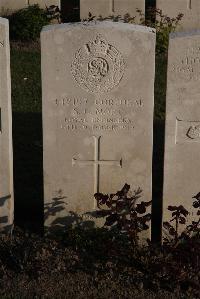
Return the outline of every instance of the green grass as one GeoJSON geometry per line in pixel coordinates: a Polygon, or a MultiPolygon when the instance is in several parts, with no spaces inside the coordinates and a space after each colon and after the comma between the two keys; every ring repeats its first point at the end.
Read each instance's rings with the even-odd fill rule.
{"type": "Polygon", "coordinates": [[[36,113],[41,112],[41,82],[40,59],[40,53],[37,51],[32,52],[30,51],[15,50],[15,49],[11,51],[11,65],[12,87],[12,106],[13,112],[17,112],[28,113],[32,112],[36,113]]]}
{"type": "MultiPolygon", "coordinates": [[[[12,95],[13,123],[14,164],[15,194],[15,219],[18,224],[37,228],[43,223],[43,177],[42,154],[42,122],[41,107],[42,107],[41,90],[40,51],[28,49],[19,49],[13,48],[11,52],[12,95]]],[[[164,134],[165,102],[166,76],[166,59],[163,55],[156,58],[155,102],[154,140],[154,157],[153,180],[154,184],[153,195],[156,204],[152,204],[156,214],[160,214],[162,204],[161,200],[162,194],[162,176],[164,134]]],[[[157,216],[154,222],[157,228],[160,220],[157,216]]]]}

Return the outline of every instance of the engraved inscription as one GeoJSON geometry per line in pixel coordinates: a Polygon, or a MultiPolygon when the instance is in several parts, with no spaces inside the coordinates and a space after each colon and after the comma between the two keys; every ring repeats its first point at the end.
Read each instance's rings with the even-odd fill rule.
{"type": "Polygon", "coordinates": [[[68,131],[84,131],[88,130],[93,131],[112,131],[116,133],[123,130],[135,130],[135,116],[138,112],[143,110],[144,106],[144,102],[141,98],[131,99],[109,98],[103,98],[95,99],[95,101],[84,98],[71,98],[67,97],[58,97],[54,102],[56,109],[64,110],[63,116],[61,120],[61,129],[68,131]]]}
{"type": "Polygon", "coordinates": [[[92,59],[88,64],[88,77],[90,77],[90,81],[94,78],[97,82],[101,80],[101,78],[106,76],[108,74],[109,66],[106,60],[100,57],[99,57],[92,59]]]}
{"type": "Polygon", "coordinates": [[[192,9],[192,0],[188,0],[188,9],[192,9]]]}
{"type": "Polygon", "coordinates": [[[196,142],[200,142],[200,121],[195,121],[181,120],[177,118],[176,121],[176,133],[175,142],[176,144],[189,143],[196,142]]]}
{"type": "Polygon", "coordinates": [[[200,80],[200,67],[199,69],[200,63],[200,46],[198,45],[195,46],[190,48],[186,51],[186,55],[179,60],[174,62],[172,66],[172,70],[177,78],[180,78],[188,80],[200,80]]]}
{"type": "MultiPolygon", "coordinates": [[[[78,165],[89,166],[93,166],[94,168],[94,194],[99,192],[100,174],[99,175],[100,166],[113,166],[122,167],[122,159],[118,160],[120,161],[114,160],[101,160],[100,157],[100,142],[101,136],[93,136],[94,140],[94,159],[90,160],[80,160],[76,158],[72,158],[72,166],[78,165]]],[[[94,202],[94,208],[96,208],[96,199],[94,202]]]]}
{"type": "Polygon", "coordinates": [[[93,93],[104,93],[109,91],[119,84],[123,76],[125,67],[125,63],[123,58],[121,54],[115,47],[110,44],[99,34],[94,40],[89,42],[84,45],[76,52],[75,57],[72,63],[71,68],[71,72],[78,85],[87,91],[93,93]]]}
{"type": "Polygon", "coordinates": [[[115,11],[115,0],[110,0],[111,2],[111,10],[113,14],[115,11]]]}
{"type": "Polygon", "coordinates": [[[4,41],[1,41],[0,39],[0,47],[4,47],[4,41]]]}
{"type": "Polygon", "coordinates": [[[190,126],[190,128],[189,128],[187,133],[186,136],[191,139],[199,139],[200,137],[200,125],[192,125],[194,126],[190,126]]]}

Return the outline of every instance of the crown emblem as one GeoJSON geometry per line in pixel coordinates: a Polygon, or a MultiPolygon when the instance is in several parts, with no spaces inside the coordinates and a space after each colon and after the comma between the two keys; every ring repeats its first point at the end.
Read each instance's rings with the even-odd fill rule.
{"type": "Polygon", "coordinates": [[[98,34],[93,40],[89,41],[82,46],[75,54],[74,59],[71,66],[71,72],[74,78],[79,85],[86,90],[93,93],[101,93],[109,91],[119,84],[123,76],[125,68],[124,60],[120,52],[111,44],[106,41],[102,36],[98,34]]]}
{"type": "Polygon", "coordinates": [[[200,125],[194,126],[196,125],[194,125],[190,127],[187,132],[186,136],[191,139],[199,139],[200,137],[200,125]]]}
{"type": "Polygon", "coordinates": [[[108,48],[109,50],[109,45],[105,39],[102,39],[104,38],[100,35],[97,35],[95,39],[96,40],[91,41],[86,44],[86,47],[89,53],[90,54],[94,55],[99,54],[106,55],[108,48]]]}

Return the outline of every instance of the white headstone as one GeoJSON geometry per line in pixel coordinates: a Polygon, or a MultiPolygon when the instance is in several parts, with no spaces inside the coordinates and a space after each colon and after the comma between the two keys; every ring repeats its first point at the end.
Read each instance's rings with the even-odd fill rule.
{"type": "Polygon", "coordinates": [[[10,61],[9,36],[9,28],[7,19],[0,18],[0,229],[9,229],[13,222],[14,201],[13,196],[13,170],[12,137],[12,125],[11,102],[10,61]]]}
{"type": "Polygon", "coordinates": [[[161,9],[163,14],[166,15],[171,18],[176,18],[179,13],[181,13],[184,15],[180,22],[180,26],[177,27],[177,31],[183,31],[200,28],[200,1],[198,0],[175,0],[177,1],[171,0],[157,0],[156,3],[158,9],[161,9]]]}
{"type": "Polygon", "coordinates": [[[53,5],[60,7],[61,0],[29,0],[29,5],[31,5],[38,4],[40,7],[45,9],[45,8],[50,6],[53,5]]]}
{"type": "Polygon", "coordinates": [[[6,11],[10,12],[26,8],[30,5],[38,4],[40,7],[44,9],[52,5],[59,6],[60,8],[60,0],[0,0],[0,11],[6,12],[6,11]]]}
{"type": "Polygon", "coordinates": [[[136,17],[135,19],[136,23],[140,23],[140,17],[138,11],[137,13],[137,9],[141,10],[144,15],[145,11],[145,0],[92,0],[80,0],[80,18],[81,20],[85,19],[89,19],[88,18],[90,12],[93,16],[99,17],[100,16],[105,17],[121,15],[123,18],[127,13],[132,17],[136,17]]]}
{"type": "Polygon", "coordinates": [[[110,22],[91,22],[85,25],[80,23],[44,27],[41,35],[42,45],[42,75],[43,97],[43,125],[44,147],[44,174],[45,206],[48,216],[45,225],[50,226],[58,225],[69,219],[70,211],[79,215],[86,215],[97,208],[93,195],[99,191],[103,193],[112,193],[121,189],[125,183],[130,184],[132,190],[142,187],[143,193],[142,200],[151,200],[152,145],[153,121],[155,33],[153,29],[134,25],[110,22]],[[59,200],[65,202],[59,206],[59,200]]]}
{"type": "Polygon", "coordinates": [[[169,46],[168,69],[167,92],[166,112],[165,153],[164,181],[163,214],[163,220],[166,221],[170,219],[170,213],[167,209],[169,205],[174,206],[183,205],[190,213],[189,220],[193,219],[195,210],[191,207],[193,202],[192,197],[196,195],[200,190],[200,176],[199,172],[200,166],[200,86],[199,82],[200,78],[200,31],[194,31],[189,34],[179,33],[171,35],[169,46]]]}
{"type": "Polygon", "coordinates": [[[26,0],[1,0],[0,3],[0,10],[7,11],[7,10],[9,11],[13,11],[21,9],[28,6],[28,1],[26,0]]]}

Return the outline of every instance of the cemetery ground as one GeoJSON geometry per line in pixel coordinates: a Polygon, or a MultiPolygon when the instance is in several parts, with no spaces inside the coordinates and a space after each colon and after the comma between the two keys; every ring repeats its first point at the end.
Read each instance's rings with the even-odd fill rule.
{"type": "MultiPolygon", "coordinates": [[[[176,248],[168,246],[160,248],[159,245],[149,245],[149,247],[133,250],[126,240],[116,237],[115,239],[104,229],[85,232],[80,230],[69,230],[58,240],[43,236],[42,228],[43,224],[43,180],[42,157],[42,130],[41,99],[40,51],[38,43],[27,45],[19,43],[11,43],[11,52],[12,95],[13,123],[15,202],[15,228],[12,236],[1,237],[0,246],[0,298],[155,298],[200,298],[200,269],[199,265],[200,257],[198,238],[194,243],[179,244],[176,248]]],[[[155,90],[154,155],[155,165],[153,171],[154,188],[153,193],[153,214],[158,214],[153,219],[154,241],[158,241],[160,237],[163,153],[164,135],[166,56],[162,55],[157,58],[155,90]]]]}

